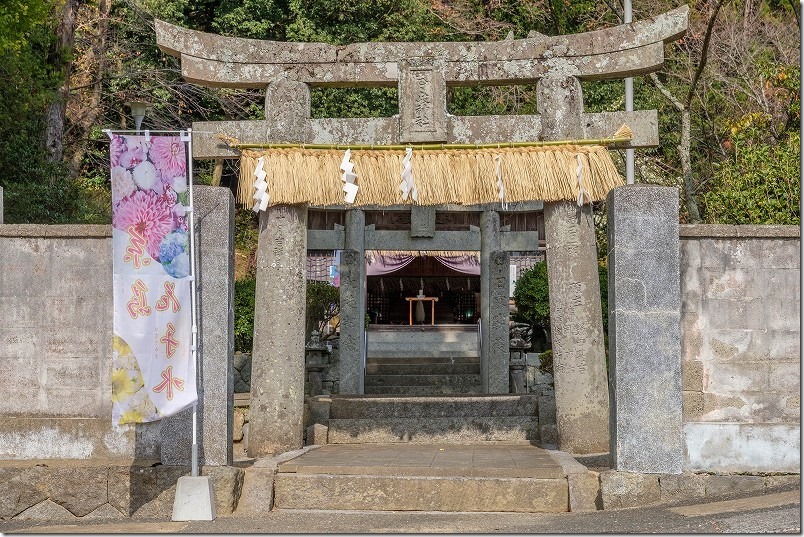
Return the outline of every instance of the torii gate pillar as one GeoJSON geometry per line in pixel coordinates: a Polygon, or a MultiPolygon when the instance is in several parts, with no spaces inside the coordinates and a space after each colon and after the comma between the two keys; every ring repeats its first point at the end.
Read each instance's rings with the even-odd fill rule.
{"type": "MultiPolygon", "coordinates": [[[[548,250],[546,254],[550,300],[551,332],[553,347],[553,369],[556,403],[556,414],[559,449],[577,454],[605,453],[609,451],[609,403],[595,234],[591,205],[578,206],[576,202],[563,201],[544,204],[545,227],[548,250]]],[[[540,79],[537,85],[537,102],[542,121],[542,139],[547,140],[578,139],[583,137],[583,102],[580,82],[573,76],[552,76],[540,79]]]]}

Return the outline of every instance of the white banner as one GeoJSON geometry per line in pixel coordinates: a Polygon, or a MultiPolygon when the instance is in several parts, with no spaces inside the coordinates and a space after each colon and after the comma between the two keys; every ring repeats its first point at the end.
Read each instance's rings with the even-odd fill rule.
{"type": "Polygon", "coordinates": [[[114,134],[111,138],[111,172],[113,213],[114,305],[112,389],[113,425],[153,421],[175,414],[196,402],[196,370],[192,351],[192,318],[190,276],[190,239],[185,207],[189,206],[187,182],[187,144],[178,136],[123,136],[114,134]]]}

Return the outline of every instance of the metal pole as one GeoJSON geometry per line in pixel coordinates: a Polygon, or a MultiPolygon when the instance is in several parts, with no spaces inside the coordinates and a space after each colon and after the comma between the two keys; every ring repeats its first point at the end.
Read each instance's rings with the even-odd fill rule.
{"type": "MultiPolygon", "coordinates": [[[[193,177],[192,138],[192,129],[188,129],[188,175],[189,211],[190,218],[188,224],[190,243],[190,249],[191,277],[190,281],[191,293],[192,337],[191,352],[196,371],[196,377],[198,377],[197,344],[197,330],[196,280],[197,276],[196,267],[195,231],[194,222],[193,177]]],[[[198,456],[198,419],[196,402],[192,408],[192,451],[191,455],[192,477],[198,477],[199,473],[198,456]]]]}
{"type": "MultiPolygon", "coordinates": [[[[626,183],[630,185],[634,183],[634,149],[630,148],[626,150],[626,183]]],[[[629,77],[625,79],[625,108],[626,112],[631,112],[634,110],[633,105],[633,78],[629,77]]],[[[624,23],[628,24],[632,22],[632,9],[631,0],[624,0],[624,23]]]]}

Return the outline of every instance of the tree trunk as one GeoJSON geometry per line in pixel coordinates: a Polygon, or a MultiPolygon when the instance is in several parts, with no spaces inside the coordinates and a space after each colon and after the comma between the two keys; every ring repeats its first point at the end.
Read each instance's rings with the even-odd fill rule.
{"type": "Polygon", "coordinates": [[[45,138],[45,146],[50,162],[56,162],[61,161],[63,154],[63,142],[66,105],[69,94],[69,75],[71,62],[70,57],[74,43],[75,21],[79,0],[65,0],[60,15],[55,44],[49,60],[55,71],[60,73],[64,81],[49,106],[46,117],[45,138]]]}
{"type": "Polygon", "coordinates": [[[700,215],[696,196],[693,172],[691,162],[691,120],[689,107],[685,107],[681,112],[681,139],[678,148],[682,171],[685,203],[689,216],[690,223],[700,223],[700,215]]]}
{"type": "MultiPolygon", "coordinates": [[[[103,81],[106,71],[106,46],[109,30],[109,20],[111,9],[111,0],[99,0],[97,12],[93,14],[97,21],[97,31],[92,41],[92,45],[86,52],[88,58],[84,63],[91,66],[92,71],[91,75],[94,79],[88,99],[81,103],[81,109],[76,118],[70,119],[82,133],[73,135],[74,139],[86,139],[89,132],[98,122],[102,115],[103,107],[101,106],[103,81]]],[[[76,146],[71,158],[73,173],[77,175],[80,171],[87,148],[87,143],[81,143],[76,146]]]]}

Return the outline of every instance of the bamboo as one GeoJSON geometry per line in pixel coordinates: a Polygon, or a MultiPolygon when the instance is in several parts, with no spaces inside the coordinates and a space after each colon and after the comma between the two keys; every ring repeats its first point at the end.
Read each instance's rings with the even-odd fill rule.
{"type": "Polygon", "coordinates": [[[393,144],[388,145],[376,144],[315,144],[281,143],[248,144],[240,143],[231,143],[230,147],[238,149],[292,149],[315,150],[335,150],[344,151],[348,149],[353,150],[394,151],[403,151],[409,148],[416,151],[449,150],[466,150],[489,149],[518,148],[572,145],[590,145],[603,146],[629,142],[632,137],[620,136],[608,138],[517,142],[505,142],[478,144],[393,144]]]}

